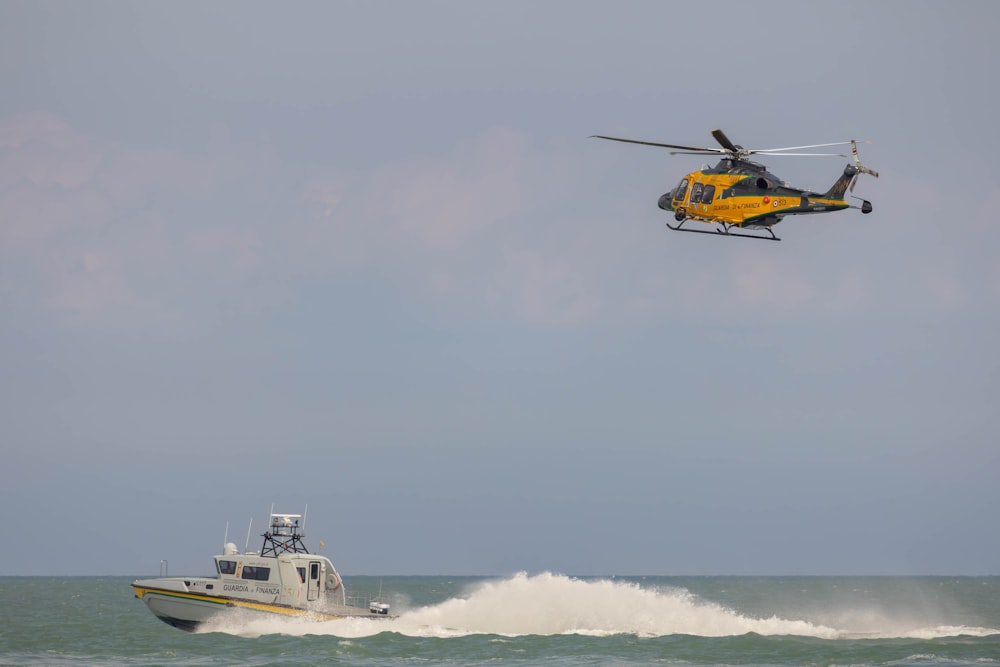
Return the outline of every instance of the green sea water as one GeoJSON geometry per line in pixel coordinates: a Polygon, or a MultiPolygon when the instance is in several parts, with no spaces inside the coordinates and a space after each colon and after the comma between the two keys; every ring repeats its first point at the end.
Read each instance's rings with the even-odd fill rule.
{"type": "Polygon", "coordinates": [[[417,666],[452,665],[863,665],[927,667],[1000,664],[1000,577],[574,577],[543,573],[495,577],[347,577],[348,590],[375,592],[381,587],[398,617],[388,621],[366,619],[314,622],[244,611],[211,624],[196,633],[181,632],[157,620],[131,592],[132,577],[0,577],[0,665],[370,665],[417,666]]]}

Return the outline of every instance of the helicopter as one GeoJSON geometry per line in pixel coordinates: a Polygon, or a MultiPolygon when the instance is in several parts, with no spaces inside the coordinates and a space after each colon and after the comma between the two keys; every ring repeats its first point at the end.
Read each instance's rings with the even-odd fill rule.
{"type": "Polygon", "coordinates": [[[878,172],[863,165],[859,159],[856,140],[770,149],[746,149],[734,143],[718,128],[710,132],[722,148],[702,148],[598,135],[593,138],[674,149],[670,155],[719,155],[722,159],[713,167],[705,166],[700,170],[687,174],[674,189],[660,197],[658,204],[660,209],[673,212],[676,225],[666,224],[672,230],[676,231],[780,241],[771,228],[787,216],[824,213],[851,208],[860,209],[863,214],[872,213],[873,207],[870,201],[851,196],[861,202],[860,206],[850,204],[844,197],[848,190],[853,193],[858,176],[864,173],[878,178],[878,172]],[[826,192],[821,193],[795,188],[771,172],[763,165],[748,159],[750,155],[779,156],[849,156],[836,153],[803,153],[794,151],[850,144],[854,163],[848,163],[842,174],[826,192]],[[688,219],[717,225],[714,230],[684,228],[688,219]],[[743,230],[763,231],[768,235],[743,233],[743,230]]]}

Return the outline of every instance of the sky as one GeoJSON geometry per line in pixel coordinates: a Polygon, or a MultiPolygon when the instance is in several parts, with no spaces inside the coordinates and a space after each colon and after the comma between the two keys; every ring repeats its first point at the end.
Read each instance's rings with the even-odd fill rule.
{"type": "MultiPolygon", "coordinates": [[[[207,574],[225,539],[256,549],[269,511],[306,513],[306,543],[331,557],[343,575],[498,574],[550,571],[573,575],[1000,574],[1000,416],[1000,232],[995,218],[1000,4],[993,2],[659,2],[427,2],[5,2],[0,5],[0,497],[9,544],[0,553],[0,575],[150,575],[167,559],[171,574],[207,574]],[[787,219],[776,227],[780,244],[672,233],[656,200],[705,159],[588,138],[596,134],[711,147],[713,127],[754,149],[861,139],[861,157],[881,178],[862,178],[856,189],[875,209],[787,219]]],[[[767,167],[796,186],[823,191],[843,172],[844,158],[774,158],[767,167]]]]}

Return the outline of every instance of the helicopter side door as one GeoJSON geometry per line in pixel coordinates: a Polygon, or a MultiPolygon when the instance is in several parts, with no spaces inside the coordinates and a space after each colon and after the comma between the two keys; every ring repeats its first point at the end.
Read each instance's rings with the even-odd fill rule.
{"type": "Polygon", "coordinates": [[[716,189],[716,185],[708,183],[710,184],[704,184],[700,190],[698,208],[699,212],[703,215],[708,216],[712,216],[712,204],[714,200],[716,189]]]}
{"type": "Polygon", "coordinates": [[[696,215],[701,212],[699,207],[704,186],[699,177],[691,186],[689,194],[688,205],[688,213],[691,215],[696,215]]]}

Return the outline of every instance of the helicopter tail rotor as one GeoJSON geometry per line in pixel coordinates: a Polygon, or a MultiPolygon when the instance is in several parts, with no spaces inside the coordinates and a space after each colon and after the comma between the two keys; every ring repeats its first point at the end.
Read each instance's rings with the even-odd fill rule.
{"type": "MultiPolygon", "coordinates": [[[[876,178],[879,176],[878,172],[862,164],[859,158],[856,140],[851,140],[852,153],[856,169],[857,169],[858,173],[862,173],[870,175],[876,178]]],[[[857,179],[853,179],[850,187],[850,191],[853,192],[857,179]]]]}

